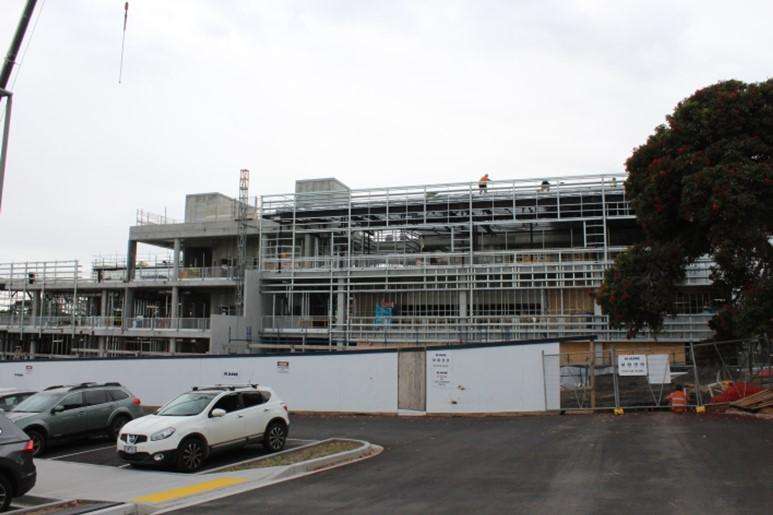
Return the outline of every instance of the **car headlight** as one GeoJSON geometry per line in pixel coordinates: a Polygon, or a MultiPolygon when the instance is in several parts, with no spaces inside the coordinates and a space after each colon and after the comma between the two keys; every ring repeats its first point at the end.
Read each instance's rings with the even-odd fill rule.
{"type": "Polygon", "coordinates": [[[157,441],[165,439],[171,437],[175,432],[175,428],[170,427],[152,434],[150,438],[151,441],[157,441]]]}

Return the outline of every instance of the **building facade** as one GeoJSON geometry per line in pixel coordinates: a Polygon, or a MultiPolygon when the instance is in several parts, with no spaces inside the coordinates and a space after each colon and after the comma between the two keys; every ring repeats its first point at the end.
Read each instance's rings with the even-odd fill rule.
{"type": "Polygon", "coordinates": [[[127,258],[94,261],[90,275],[83,277],[76,262],[0,264],[0,340],[3,356],[34,355],[262,352],[289,346],[316,349],[485,342],[590,335],[603,345],[678,345],[711,337],[707,323],[712,315],[709,259],[693,264],[675,297],[678,316],[667,318],[664,329],[658,336],[643,334],[629,342],[623,330],[611,328],[591,295],[618,253],[642,238],[619,175],[592,175],[557,178],[426,185],[352,190],[335,179],[297,181],[294,194],[265,195],[247,211],[245,273],[240,273],[237,202],[220,194],[188,195],[183,223],[139,215],[137,225],[130,228],[127,258]],[[168,258],[151,261],[137,258],[138,243],[167,253],[168,258]],[[236,291],[243,291],[243,312],[237,312],[236,291]]]}

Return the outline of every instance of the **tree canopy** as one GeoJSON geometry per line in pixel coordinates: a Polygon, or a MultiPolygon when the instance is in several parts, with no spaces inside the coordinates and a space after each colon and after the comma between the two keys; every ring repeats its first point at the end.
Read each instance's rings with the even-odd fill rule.
{"type": "Polygon", "coordinates": [[[773,327],[773,185],[773,78],[761,83],[748,84],[738,81],[721,82],[698,91],[678,104],[666,123],[657,127],[646,143],[635,149],[626,163],[626,190],[645,238],[619,256],[596,293],[597,300],[615,327],[627,327],[629,338],[646,328],[658,333],[662,328],[664,316],[675,312],[674,299],[678,286],[685,279],[685,268],[702,256],[710,255],[715,263],[711,275],[716,313],[710,324],[719,339],[770,333],[773,327]]]}

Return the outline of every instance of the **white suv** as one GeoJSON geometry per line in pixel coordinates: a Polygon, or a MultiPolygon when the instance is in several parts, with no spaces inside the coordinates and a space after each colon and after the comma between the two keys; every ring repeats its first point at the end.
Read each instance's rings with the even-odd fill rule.
{"type": "Polygon", "coordinates": [[[242,446],[255,441],[261,441],[266,451],[275,452],[284,448],[289,428],[288,406],[269,388],[256,385],[217,385],[194,388],[162,406],[155,414],[133,420],[122,427],[117,442],[117,452],[122,459],[135,464],[173,465],[184,471],[194,471],[200,468],[211,452],[222,449],[242,446]]]}

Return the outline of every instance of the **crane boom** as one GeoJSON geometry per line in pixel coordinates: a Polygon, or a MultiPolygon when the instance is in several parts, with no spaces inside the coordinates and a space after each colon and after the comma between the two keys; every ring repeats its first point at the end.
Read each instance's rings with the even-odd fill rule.
{"type": "Polygon", "coordinates": [[[12,93],[6,90],[15,62],[17,56],[25,35],[36,4],[38,0],[28,0],[23,11],[0,73],[0,99],[6,98],[5,120],[4,118],[2,143],[0,143],[0,207],[2,203],[3,186],[7,156],[8,139],[9,137],[12,101],[12,93]]]}

